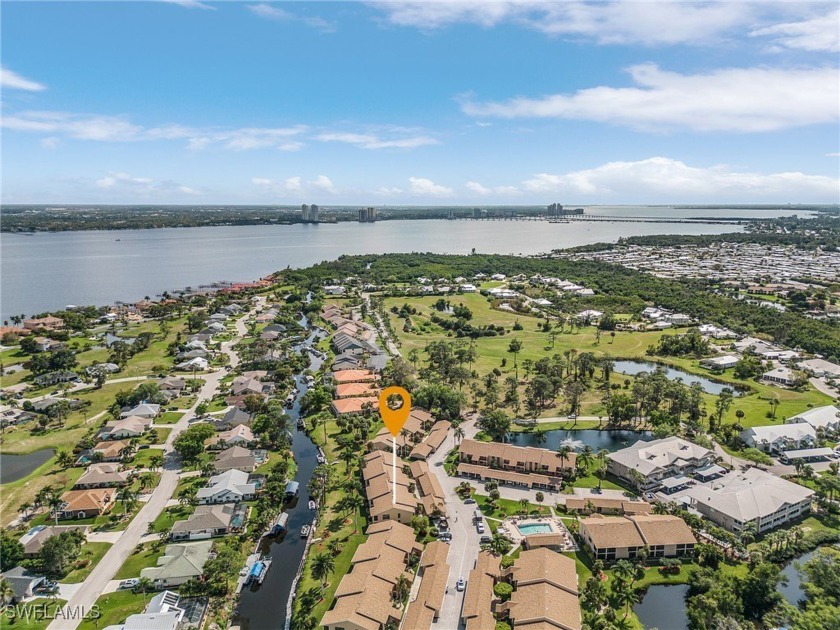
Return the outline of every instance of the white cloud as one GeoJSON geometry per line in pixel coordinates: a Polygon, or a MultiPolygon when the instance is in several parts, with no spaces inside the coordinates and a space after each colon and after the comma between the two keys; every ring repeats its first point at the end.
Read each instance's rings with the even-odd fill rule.
{"type": "Polygon", "coordinates": [[[586,197],[596,201],[620,200],[624,202],[700,202],[708,200],[723,202],[730,200],[754,203],[758,201],[809,201],[836,202],[840,193],[840,180],[832,177],[809,175],[798,172],[787,172],[768,174],[735,171],[724,165],[708,167],[692,167],[681,161],[663,157],[655,157],[644,160],[610,162],[594,168],[561,174],[539,173],[522,183],[528,192],[560,194],[570,197],[586,197]]]}
{"type": "Polygon", "coordinates": [[[21,90],[28,91],[42,91],[47,89],[44,84],[28,79],[6,68],[0,66],[0,88],[21,90]]]}
{"type": "Polygon", "coordinates": [[[423,196],[440,198],[451,197],[454,193],[453,189],[435,183],[431,180],[426,178],[409,177],[409,193],[416,196],[423,196]]]}
{"type": "Polygon", "coordinates": [[[55,149],[59,147],[61,143],[61,139],[54,137],[48,137],[43,139],[39,142],[43,148],[51,150],[55,149]]]}
{"type": "Polygon", "coordinates": [[[251,177],[251,183],[262,188],[271,190],[275,194],[301,196],[326,193],[335,195],[337,191],[331,179],[325,175],[318,175],[314,180],[306,181],[300,176],[293,176],[280,180],[274,180],[269,178],[257,177],[251,177]]]}
{"type": "Polygon", "coordinates": [[[199,0],[160,0],[166,3],[174,4],[180,6],[184,8],[193,9],[212,10],[216,10],[216,8],[206,3],[199,0]]]}
{"type": "Polygon", "coordinates": [[[398,187],[380,187],[374,190],[374,194],[381,196],[394,196],[403,194],[404,190],[398,187]]]}
{"type": "Polygon", "coordinates": [[[836,152],[831,152],[833,153],[826,153],[825,156],[828,157],[840,157],[840,153],[836,152]]]}
{"type": "Polygon", "coordinates": [[[422,146],[438,144],[438,141],[433,138],[426,136],[418,136],[398,137],[385,139],[373,134],[350,133],[340,132],[328,132],[317,135],[316,139],[323,142],[336,142],[350,144],[367,149],[376,149],[399,148],[410,149],[422,146]]]}
{"type": "Polygon", "coordinates": [[[470,0],[455,2],[424,0],[374,2],[370,4],[383,11],[390,24],[432,30],[460,23],[474,24],[487,28],[506,22],[512,22],[550,35],[590,39],[603,44],[618,44],[637,43],[649,45],[664,45],[684,43],[708,45],[715,43],[720,37],[754,21],[763,9],[758,3],[718,2],[586,2],[569,0],[554,2],[524,0],[500,1],[470,0]]]}
{"type": "Polygon", "coordinates": [[[497,196],[518,194],[519,190],[516,186],[498,186],[488,187],[474,181],[469,181],[464,185],[467,189],[481,196],[497,195],[497,196]]]}
{"type": "Polygon", "coordinates": [[[836,52],[840,51],[840,8],[821,15],[813,16],[800,21],[782,23],[754,30],[749,34],[754,37],[770,37],[773,50],[792,49],[799,49],[809,51],[817,51],[836,52]]]}
{"type": "Polygon", "coordinates": [[[137,195],[142,197],[153,198],[163,194],[170,195],[174,193],[191,196],[202,194],[197,190],[170,180],[158,180],[148,177],[133,176],[123,172],[113,172],[93,182],[97,188],[108,191],[115,195],[126,194],[137,195]]]}
{"type": "Polygon", "coordinates": [[[254,14],[260,17],[271,20],[281,22],[298,22],[319,31],[323,33],[332,33],[336,31],[336,25],[318,16],[310,16],[293,13],[269,4],[261,3],[246,7],[254,14]]]}
{"type": "Polygon", "coordinates": [[[536,98],[518,97],[502,102],[478,103],[463,99],[462,110],[467,114],[479,117],[524,118],[562,118],[613,123],[651,131],[684,128],[702,131],[762,132],[805,125],[836,122],[838,118],[837,95],[840,90],[840,72],[830,67],[808,69],[734,68],[716,70],[703,74],[686,75],[662,70],[654,64],[641,64],[627,69],[637,86],[617,88],[606,86],[584,89],[572,94],[556,94],[536,98]]]}

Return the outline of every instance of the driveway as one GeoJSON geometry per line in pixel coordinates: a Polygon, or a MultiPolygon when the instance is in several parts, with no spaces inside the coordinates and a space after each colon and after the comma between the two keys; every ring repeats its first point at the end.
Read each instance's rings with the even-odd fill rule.
{"type": "MultiPolygon", "coordinates": [[[[221,380],[228,372],[223,369],[204,375],[205,380],[194,405],[184,413],[179,421],[173,425],[164,447],[164,463],[160,481],[136,516],[116,540],[86,579],[72,595],[65,606],[73,616],[79,617],[85,612],[89,611],[99,597],[109,589],[115,575],[147,533],[149,524],[155,520],[168,504],[179,482],[181,464],[173,445],[175,438],[189,426],[189,420],[196,416],[196,408],[200,401],[212,398],[221,380]]],[[[238,358],[231,348],[247,330],[244,321],[250,312],[236,321],[237,337],[221,344],[221,350],[229,355],[231,367],[238,364],[238,358]]],[[[67,619],[57,618],[48,626],[48,630],[76,630],[81,618],[67,619]]]]}

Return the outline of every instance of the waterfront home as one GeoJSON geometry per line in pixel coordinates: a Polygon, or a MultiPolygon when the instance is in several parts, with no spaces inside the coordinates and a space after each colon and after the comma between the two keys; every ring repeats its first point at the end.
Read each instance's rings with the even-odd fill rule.
{"type": "Polygon", "coordinates": [[[446,515],[445,495],[444,491],[439,481],[429,468],[428,464],[424,461],[419,461],[410,462],[410,469],[411,475],[415,482],[424,510],[427,515],[439,514],[446,515]]]}
{"type": "Polygon", "coordinates": [[[199,504],[235,503],[255,498],[257,490],[255,483],[249,481],[249,473],[234,469],[212,476],[208,481],[208,485],[197,491],[196,498],[199,504]]]}
{"type": "Polygon", "coordinates": [[[257,465],[257,461],[254,453],[249,449],[239,446],[233,446],[222,451],[215,457],[214,464],[216,471],[223,472],[234,469],[249,473],[254,471],[257,465]]]}
{"type": "Polygon", "coordinates": [[[367,396],[363,397],[359,397],[339,399],[333,400],[331,404],[331,410],[336,415],[343,415],[355,413],[360,413],[367,409],[376,409],[378,405],[378,396],[367,396]]]}
{"type": "Polygon", "coordinates": [[[332,338],[332,344],[338,353],[342,353],[354,355],[373,354],[380,354],[382,351],[378,346],[371,342],[366,340],[357,338],[346,333],[337,333],[332,338]]]}
{"type": "Polygon", "coordinates": [[[465,630],[484,630],[495,627],[496,621],[492,609],[493,603],[496,598],[493,589],[501,571],[500,562],[500,557],[487,551],[480,551],[476,560],[475,567],[470,571],[466,586],[461,614],[461,623],[465,626],[465,630]]]}
{"type": "Polygon", "coordinates": [[[232,382],[230,388],[231,393],[236,396],[253,394],[261,396],[265,396],[271,393],[274,387],[272,383],[264,383],[254,378],[243,376],[237,376],[232,382]]]}
{"type": "Polygon", "coordinates": [[[57,510],[59,519],[81,518],[93,518],[108,512],[115,503],[116,490],[108,488],[70,490],[60,496],[61,504],[57,510]]]}
{"type": "Polygon", "coordinates": [[[226,431],[234,428],[238,426],[250,426],[252,419],[252,415],[236,407],[233,407],[225,412],[221,418],[213,417],[211,421],[216,431],[226,431]]]}
{"type": "Polygon", "coordinates": [[[720,356],[703,359],[699,362],[701,366],[711,370],[725,370],[733,367],[739,362],[739,357],[732,355],[723,355],[725,356],[720,356]]]}
{"type": "Polygon", "coordinates": [[[379,380],[379,376],[369,370],[352,369],[348,370],[340,370],[332,372],[330,377],[336,384],[361,382],[374,382],[379,380]]]}
{"type": "Polygon", "coordinates": [[[652,558],[682,556],[692,554],[697,540],[688,525],[679,517],[670,515],[640,514],[638,515],[614,516],[592,515],[579,521],[579,534],[596,559],[607,561],[636,558],[641,550],[646,547],[652,558]]]}
{"type": "Polygon", "coordinates": [[[351,561],[351,566],[337,587],[331,609],[326,612],[321,621],[321,626],[326,630],[380,630],[388,626],[398,627],[402,618],[402,611],[394,605],[394,591],[398,580],[403,574],[410,577],[409,562],[412,557],[419,557],[423,547],[415,541],[414,530],[410,527],[391,521],[371,524],[367,531],[368,539],[358,547],[351,561]]]}
{"type": "Polygon", "coordinates": [[[7,582],[11,589],[11,596],[5,595],[0,603],[17,603],[32,597],[39,586],[46,581],[46,577],[35,573],[26,568],[21,566],[17,566],[0,574],[0,577],[7,582]]]}
{"type": "Polygon", "coordinates": [[[509,582],[514,588],[508,601],[497,604],[495,610],[497,616],[507,616],[511,627],[515,630],[521,629],[554,628],[566,630],[578,630],[582,628],[577,575],[574,559],[545,548],[522,551],[512,566],[500,569],[500,579],[509,582]]]}
{"type": "Polygon", "coordinates": [[[764,452],[778,455],[785,451],[812,448],[817,444],[817,437],[814,428],[808,424],[804,422],[781,425],[757,426],[742,431],[741,438],[747,446],[758,449],[764,452]]]}
{"type": "Polygon", "coordinates": [[[142,403],[132,408],[123,410],[120,415],[120,418],[127,418],[131,416],[138,416],[142,418],[153,419],[157,417],[161,412],[161,408],[160,404],[142,403]]]}
{"type": "Polygon", "coordinates": [[[355,397],[378,396],[380,390],[375,384],[369,383],[341,383],[336,386],[336,398],[340,399],[345,398],[355,397]]]}
{"type": "Polygon", "coordinates": [[[194,540],[203,539],[225,535],[241,529],[244,523],[245,513],[245,508],[237,504],[225,503],[213,505],[201,505],[196,508],[195,512],[185,520],[175,522],[171,529],[171,536],[173,540],[181,540],[185,539],[194,540]]]}
{"type": "Polygon", "coordinates": [[[141,437],[150,427],[152,423],[151,418],[139,416],[123,416],[120,420],[106,423],[99,434],[100,440],[118,440],[137,437],[141,437]]]}
{"type": "Polygon", "coordinates": [[[37,558],[44,544],[48,539],[65,532],[77,530],[86,535],[89,528],[87,525],[63,525],[59,526],[49,525],[39,525],[30,529],[27,533],[20,537],[19,541],[24,549],[24,558],[37,558]]]}
{"type": "Polygon", "coordinates": [[[349,370],[357,370],[360,366],[360,359],[354,355],[344,354],[336,356],[331,366],[331,371],[333,372],[349,370]]]}
{"type": "Polygon", "coordinates": [[[23,324],[24,329],[29,330],[37,330],[42,329],[52,331],[59,330],[65,327],[63,319],[50,315],[44,316],[46,317],[24,319],[23,324]]]}
{"type": "Polygon", "coordinates": [[[132,472],[128,470],[122,470],[121,464],[115,463],[92,463],[74,485],[74,488],[79,489],[101,488],[127,485],[131,480],[132,472]]]}
{"type": "Polygon", "coordinates": [[[702,468],[714,463],[715,454],[710,450],[678,437],[669,437],[648,442],[640,440],[631,446],[607,455],[607,468],[610,473],[643,490],[653,490],[662,485],[664,480],[670,477],[678,477],[688,475],[698,468],[702,468]]]}
{"type": "Polygon", "coordinates": [[[402,624],[403,628],[414,630],[429,630],[434,622],[438,620],[447,588],[450,566],[447,562],[449,547],[445,542],[433,541],[426,546],[419,564],[418,576],[421,580],[419,588],[414,598],[410,601],[402,624]]]}
{"type": "Polygon", "coordinates": [[[205,447],[212,449],[221,449],[235,445],[247,447],[252,445],[257,441],[251,429],[244,424],[240,424],[229,430],[220,432],[205,441],[205,447]]]}
{"type": "Polygon", "coordinates": [[[426,431],[433,421],[433,417],[425,410],[416,407],[411,410],[399,434],[395,438],[385,426],[367,443],[370,450],[392,451],[393,443],[396,442],[399,457],[406,457],[412,449],[426,437],[426,431]]]}
{"type": "Polygon", "coordinates": [[[143,568],[140,573],[140,578],[147,578],[153,582],[155,588],[169,588],[181,585],[190,579],[199,578],[203,573],[203,568],[210,555],[213,543],[209,541],[174,544],[167,545],[162,556],[158,557],[156,566],[143,568]]]}
{"type": "Polygon", "coordinates": [[[807,488],[788,481],[755,467],[741,471],[733,471],[714,481],[706,484],[698,484],[684,491],[675,499],[682,502],[727,530],[740,533],[751,522],[757,533],[763,533],[809,513],[814,492],[807,488]]]}
{"type": "MultiPolygon", "coordinates": [[[[466,439],[459,444],[459,461],[463,464],[488,468],[487,475],[506,472],[554,477],[567,475],[575,468],[576,454],[572,452],[562,458],[556,452],[540,448],[515,446],[510,444],[494,442],[488,442],[466,439]]],[[[507,480],[503,475],[497,479],[503,482],[507,480]]],[[[539,487],[539,483],[531,483],[531,487],[539,487]]]]}
{"type": "Polygon", "coordinates": [[[802,423],[808,424],[816,430],[822,429],[825,433],[832,434],[840,433],[840,408],[830,405],[814,408],[798,414],[788,419],[786,422],[791,424],[802,423]]]}
{"type": "Polygon", "coordinates": [[[409,523],[418,512],[418,501],[411,488],[414,484],[403,471],[404,461],[398,460],[396,470],[392,467],[392,458],[381,451],[374,451],[364,456],[362,468],[362,477],[370,515],[372,522],[392,520],[402,523],[409,523]]]}

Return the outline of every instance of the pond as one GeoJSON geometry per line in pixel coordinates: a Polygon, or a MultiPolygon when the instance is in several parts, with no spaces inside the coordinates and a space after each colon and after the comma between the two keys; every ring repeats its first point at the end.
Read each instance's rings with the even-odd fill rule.
{"type": "Polygon", "coordinates": [[[648,588],[642,600],[632,608],[644,628],[656,628],[660,630],[688,630],[688,620],[686,609],[685,596],[689,589],[688,585],[653,585],[648,588]]]}
{"type": "Polygon", "coordinates": [[[730,387],[733,391],[735,396],[744,395],[733,386],[724,383],[720,383],[707,378],[690,373],[680,369],[656,363],[646,361],[630,360],[617,360],[614,367],[615,371],[632,376],[644,372],[652,372],[657,368],[661,368],[669,380],[681,379],[685,384],[689,385],[694,382],[699,382],[704,392],[718,396],[724,387],[730,387]]]}
{"type": "Polygon", "coordinates": [[[781,585],[777,588],[782,594],[786,601],[794,606],[798,605],[798,601],[805,598],[805,593],[802,587],[802,577],[795,567],[795,563],[803,564],[809,560],[816,554],[815,550],[799,556],[785,565],[782,570],[782,575],[786,577],[788,581],[787,585],[781,585]]]}
{"type": "Polygon", "coordinates": [[[518,446],[530,446],[556,450],[562,445],[567,445],[575,450],[581,450],[584,446],[588,445],[596,452],[601,449],[605,449],[611,452],[625,448],[640,440],[650,441],[654,436],[649,432],[645,432],[625,430],[609,430],[582,429],[578,430],[550,430],[545,432],[546,442],[539,444],[535,432],[517,432],[510,435],[509,442],[518,446]]]}
{"type": "Polygon", "coordinates": [[[11,454],[4,454],[0,453],[0,484],[4,484],[14,482],[27,476],[49,460],[54,454],[53,449],[44,449],[21,455],[11,454]]]}

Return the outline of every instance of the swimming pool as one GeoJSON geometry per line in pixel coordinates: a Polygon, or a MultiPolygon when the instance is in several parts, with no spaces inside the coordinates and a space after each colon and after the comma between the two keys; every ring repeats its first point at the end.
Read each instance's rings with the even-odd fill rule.
{"type": "Polygon", "coordinates": [[[553,527],[547,523],[527,523],[525,524],[517,524],[517,528],[524,536],[541,533],[550,533],[554,531],[553,527]]]}

